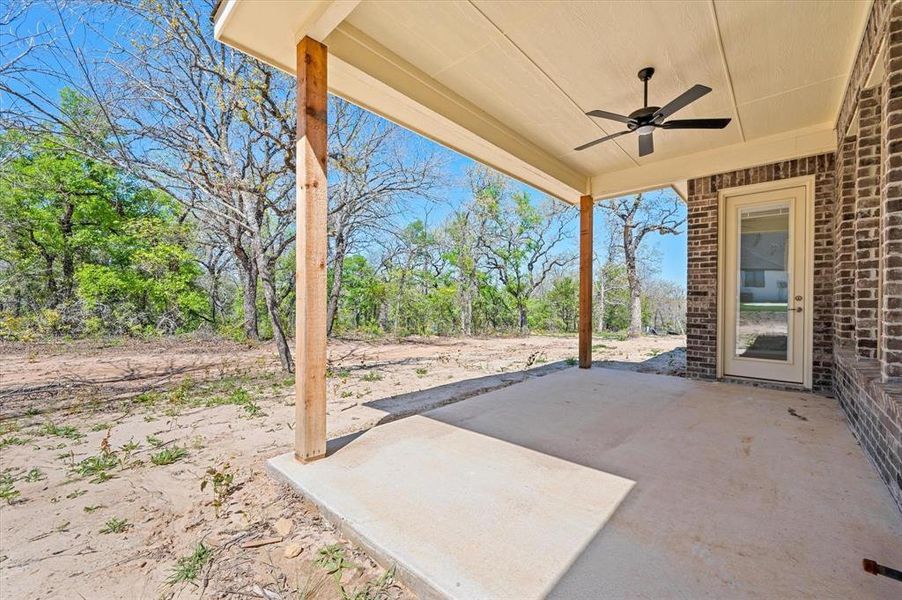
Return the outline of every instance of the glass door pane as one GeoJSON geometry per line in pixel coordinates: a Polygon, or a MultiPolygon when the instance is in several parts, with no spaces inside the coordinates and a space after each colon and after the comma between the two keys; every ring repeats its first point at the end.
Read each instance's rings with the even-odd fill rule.
{"type": "Polygon", "coordinates": [[[789,318],[788,305],[790,285],[789,261],[790,257],[790,207],[788,202],[782,205],[744,209],[740,209],[738,229],[739,259],[737,316],[735,357],[783,361],[788,361],[789,335],[789,318]]]}

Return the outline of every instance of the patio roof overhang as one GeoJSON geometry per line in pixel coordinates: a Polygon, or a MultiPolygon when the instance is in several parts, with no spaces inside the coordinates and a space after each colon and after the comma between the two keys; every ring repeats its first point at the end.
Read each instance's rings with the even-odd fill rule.
{"type": "Polygon", "coordinates": [[[406,1],[307,0],[303,2],[223,0],[215,13],[215,38],[293,75],[298,41],[307,36],[328,46],[329,91],[572,204],[588,193],[596,199],[673,185],[679,190],[688,178],[834,150],[838,116],[871,1],[752,2],[717,0],[690,2],[580,2],[563,7],[556,1],[510,2],[479,0],[406,1]],[[635,136],[627,136],[575,153],[574,146],[618,130],[618,124],[586,117],[585,112],[597,108],[628,114],[642,103],[638,69],[651,65],[658,70],[650,84],[650,104],[662,104],[697,82],[710,86],[714,91],[678,113],[680,118],[716,116],[733,118],[725,131],[658,131],[655,154],[639,158],[635,136]]]}

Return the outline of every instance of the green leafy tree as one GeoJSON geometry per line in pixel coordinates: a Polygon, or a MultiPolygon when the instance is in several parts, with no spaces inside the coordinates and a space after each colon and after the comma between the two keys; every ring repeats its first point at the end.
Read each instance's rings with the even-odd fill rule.
{"type": "Polygon", "coordinates": [[[528,327],[528,311],[529,301],[551,275],[574,262],[573,254],[562,251],[561,247],[571,234],[569,228],[577,213],[572,208],[548,198],[536,206],[525,192],[507,193],[506,180],[502,178],[486,178],[483,186],[478,189],[474,202],[485,224],[479,243],[487,268],[495,275],[511,299],[517,314],[517,328],[522,335],[528,327]]]}
{"type": "Polygon", "coordinates": [[[42,314],[54,323],[52,333],[77,333],[83,331],[131,331],[133,327],[156,328],[166,331],[195,326],[208,308],[195,283],[200,271],[191,252],[191,231],[180,221],[173,201],[165,195],[140,186],[114,168],[66,149],[67,143],[52,135],[29,139],[15,132],[6,132],[1,143],[8,158],[0,166],[0,281],[0,304],[15,314],[42,314]]]}
{"type": "Polygon", "coordinates": [[[577,280],[571,276],[564,276],[554,280],[550,289],[544,298],[550,313],[552,327],[561,331],[570,332],[576,331],[578,324],[579,313],[578,290],[577,280]]]}

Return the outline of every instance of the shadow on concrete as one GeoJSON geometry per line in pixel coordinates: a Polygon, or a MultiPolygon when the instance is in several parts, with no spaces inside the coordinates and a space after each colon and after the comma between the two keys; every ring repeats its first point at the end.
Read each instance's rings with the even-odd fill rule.
{"type": "Polygon", "coordinates": [[[657,354],[642,361],[606,360],[593,360],[593,366],[644,373],[678,376],[685,376],[686,368],[686,347],[679,347],[670,351],[657,354]]]}

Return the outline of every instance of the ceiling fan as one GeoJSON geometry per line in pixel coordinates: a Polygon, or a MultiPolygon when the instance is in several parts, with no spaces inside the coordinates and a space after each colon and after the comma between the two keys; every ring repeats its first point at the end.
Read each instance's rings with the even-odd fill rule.
{"type": "Polygon", "coordinates": [[[712,91],[709,87],[697,84],[673,100],[662,107],[648,106],[648,82],[656,70],[651,67],[645,67],[638,72],[638,77],[644,84],[644,107],[638,109],[626,116],[601,110],[591,110],[586,115],[615,121],[626,124],[626,130],[600,138],[577,147],[573,150],[579,151],[626,134],[637,132],[639,136],[639,157],[646,156],[654,152],[653,133],[655,128],[672,129],[724,129],[730,122],[731,118],[680,119],[667,121],[666,119],[681,109],[712,91]]]}

